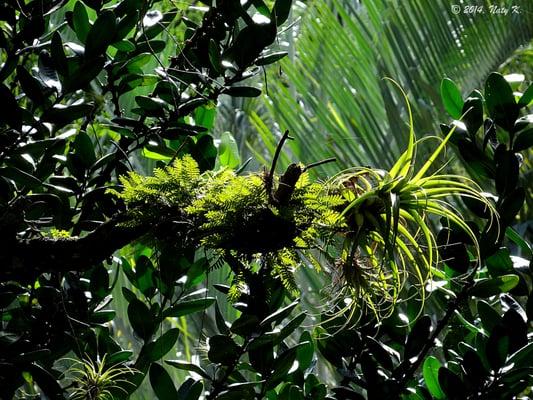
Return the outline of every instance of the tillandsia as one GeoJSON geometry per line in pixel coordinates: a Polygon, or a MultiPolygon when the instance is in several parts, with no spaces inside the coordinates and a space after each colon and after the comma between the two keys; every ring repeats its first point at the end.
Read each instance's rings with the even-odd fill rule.
{"type": "Polygon", "coordinates": [[[357,320],[357,312],[366,307],[379,318],[390,315],[406,284],[417,289],[421,302],[420,311],[426,298],[425,287],[434,274],[442,276],[439,266],[447,260],[440,260],[436,237],[432,229],[431,217],[437,217],[467,234],[473,245],[472,263],[479,262],[479,245],[476,235],[449,198],[455,196],[478,200],[487,210],[491,217],[491,223],[498,224],[497,213],[493,204],[483,195],[480,187],[470,179],[457,175],[442,173],[440,168],[435,172],[429,172],[454,132],[454,128],[442,139],[434,151],[418,169],[416,162],[416,154],[419,143],[415,137],[410,105],[403,90],[397,85],[406,102],[409,120],[409,141],[407,149],[399,158],[389,171],[364,167],[355,168],[341,172],[327,183],[329,192],[341,193],[347,204],[340,215],[348,228],[344,233],[341,254],[337,259],[333,270],[337,277],[334,281],[334,301],[337,306],[332,317],[348,312],[348,320],[357,320]]]}
{"type": "Polygon", "coordinates": [[[67,372],[67,376],[72,382],[73,389],[69,398],[75,400],[110,400],[116,398],[116,395],[128,393],[123,387],[132,385],[128,379],[128,375],[133,375],[140,372],[121,363],[109,364],[106,360],[106,354],[100,359],[94,361],[88,356],[81,360],[73,359],[74,363],[67,372]]]}
{"type": "MultiPolygon", "coordinates": [[[[246,274],[252,274],[258,268],[267,268],[293,295],[298,291],[293,272],[304,258],[320,268],[315,249],[323,250],[331,261],[331,268],[323,268],[333,274],[333,316],[348,312],[350,321],[360,310],[369,309],[379,318],[387,316],[394,307],[406,285],[417,288],[423,304],[426,284],[433,274],[440,274],[437,241],[431,227],[430,216],[440,217],[462,230],[471,238],[473,245],[472,259],[477,259],[479,248],[475,234],[448,198],[453,195],[475,199],[483,203],[492,215],[496,214],[493,205],[483,196],[479,187],[468,178],[438,172],[428,173],[443,150],[454,130],[449,132],[423,164],[416,170],[416,150],[419,143],[415,138],[409,102],[409,143],[407,149],[389,171],[360,166],[343,172],[322,183],[311,182],[304,165],[292,164],[281,177],[274,174],[276,155],[270,173],[241,175],[228,168],[200,173],[196,162],[189,156],[177,159],[172,165],[154,171],[154,177],[143,177],[135,173],[121,179],[124,189],[116,194],[123,198],[130,210],[131,225],[170,217],[173,223],[172,235],[152,231],[148,235],[167,242],[172,241],[176,247],[202,247],[211,249],[231,267],[235,276],[230,295],[232,300],[238,299],[239,293],[246,290],[246,274]]],[[[277,150],[288,136],[287,131],[277,150]]]]}

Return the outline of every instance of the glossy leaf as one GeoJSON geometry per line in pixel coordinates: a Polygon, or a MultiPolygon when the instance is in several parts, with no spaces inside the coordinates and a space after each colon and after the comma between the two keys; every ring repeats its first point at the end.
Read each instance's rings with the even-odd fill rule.
{"type": "Polygon", "coordinates": [[[526,90],[519,99],[518,104],[520,107],[524,107],[529,105],[533,100],[533,84],[530,84],[526,90]]]}
{"type": "Polygon", "coordinates": [[[491,73],[487,79],[485,85],[485,100],[490,115],[496,123],[508,131],[512,131],[515,122],[518,116],[518,108],[516,104],[513,92],[510,86],[503,76],[497,73],[491,73]]]}
{"type": "Polygon", "coordinates": [[[81,118],[85,117],[89,117],[94,108],[93,104],[82,104],[66,106],[57,104],[53,107],[43,114],[42,119],[45,121],[57,124],[64,125],[81,118]]]}
{"type": "Polygon", "coordinates": [[[211,379],[211,378],[208,374],[203,368],[198,365],[183,361],[179,360],[167,360],[164,362],[173,367],[182,370],[194,372],[206,379],[211,379]]]}
{"type": "Polygon", "coordinates": [[[440,90],[442,100],[445,108],[449,115],[455,119],[459,119],[461,117],[464,104],[460,91],[456,84],[449,78],[442,79],[440,90]]]}
{"type": "Polygon", "coordinates": [[[239,150],[235,139],[230,132],[224,132],[221,136],[219,145],[218,150],[218,158],[220,162],[221,166],[229,167],[234,169],[240,165],[240,161],[239,150]]]}
{"type": "Polygon", "coordinates": [[[292,0],[276,0],[274,4],[273,12],[274,12],[276,19],[277,24],[280,25],[284,23],[288,18],[291,8],[292,0]]]}
{"type": "Polygon", "coordinates": [[[110,10],[106,10],[101,12],[88,33],[85,43],[85,56],[90,59],[105,52],[107,48],[115,39],[117,27],[115,14],[110,10]]]}
{"type": "Polygon", "coordinates": [[[210,361],[215,363],[219,363],[223,365],[229,365],[235,360],[239,353],[239,347],[230,337],[222,335],[215,335],[209,339],[209,346],[208,357],[210,361]]]}
{"type": "Polygon", "coordinates": [[[533,128],[529,128],[522,131],[518,133],[515,139],[513,146],[513,150],[517,152],[525,150],[533,146],[533,128]]]}
{"type": "Polygon", "coordinates": [[[149,377],[150,383],[154,392],[159,400],[174,400],[178,398],[178,394],[170,376],[166,370],[158,363],[155,363],[150,366],[149,377]]]}
{"type": "Polygon", "coordinates": [[[517,275],[509,274],[507,275],[503,275],[496,278],[484,279],[477,281],[470,291],[471,295],[479,297],[489,297],[510,291],[512,289],[517,285],[519,281],[519,277],[517,275]]]}
{"type": "Polygon", "coordinates": [[[431,328],[431,319],[428,315],[424,315],[418,319],[410,332],[405,345],[405,358],[408,359],[417,355],[421,351],[424,344],[428,339],[430,334],[431,328]]]}
{"type": "Polygon", "coordinates": [[[457,400],[464,399],[466,395],[467,391],[465,385],[457,375],[447,368],[441,367],[438,372],[439,384],[446,396],[446,399],[453,400],[457,400]]]}
{"type": "Polygon", "coordinates": [[[152,335],[154,331],[154,317],[151,312],[149,308],[141,301],[135,298],[129,303],[128,308],[128,317],[133,329],[137,335],[145,341],[149,339],[152,335]]]}
{"type": "Polygon", "coordinates": [[[146,356],[151,362],[156,361],[160,359],[166,355],[174,346],[178,338],[179,334],[179,328],[172,328],[159,337],[157,340],[148,344],[144,346],[143,352],[146,356]]]}
{"type": "Polygon", "coordinates": [[[176,318],[194,313],[202,311],[206,309],[212,305],[215,301],[215,297],[208,297],[206,298],[183,301],[171,307],[164,312],[164,317],[174,317],[176,318]]]}
{"type": "Polygon", "coordinates": [[[74,6],[73,13],[73,24],[74,30],[78,38],[83,44],[86,42],[88,33],[89,33],[91,27],[87,11],[85,7],[81,1],[77,1],[74,6]]]}
{"type": "Polygon", "coordinates": [[[433,356],[429,356],[424,360],[423,367],[423,375],[425,383],[427,387],[430,392],[436,399],[440,400],[445,399],[445,395],[441,388],[439,381],[439,371],[441,367],[441,363],[433,356]]]}
{"type": "Polygon", "coordinates": [[[477,301],[477,309],[483,328],[490,334],[494,327],[499,323],[501,319],[499,314],[487,302],[483,301],[477,301]]]}

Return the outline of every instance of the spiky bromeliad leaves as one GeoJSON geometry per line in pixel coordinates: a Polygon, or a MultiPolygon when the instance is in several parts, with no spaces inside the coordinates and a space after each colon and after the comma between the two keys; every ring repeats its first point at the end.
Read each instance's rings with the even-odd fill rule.
{"type": "Polygon", "coordinates": [[[134,172],[122,180],[125,189],[118,195],[128,204],[133,221],[146,221],[170,210],[176,211],[175,220],[187,228],[187,235],[179,235],[177,246],[203,246],[214,250],[227,261],[238,259],[238,263],[229,263],[235,274],[234,284],[230,294],[234,301],[245,284],[245,272],[252,273],[252,264],[268,269],[291,292],[297,292],[293,271],[300,259],[298,252],[306,252],[306,259],[315,259],[309,249],[337,247],[333,261],[334,302],[346,306],[334,307],[337,313],[349,312],[350,318],[365,307],[379,317],[386,316],[393,308],[405,284],[416,288],[424,300],[424,286],[433,273],[442,274],[435,267],[439,262],[435,236],[428,221],[429,215],[443,217],[466,232],[473,240],[475,253],[479,247],[474,234],[458,212],[446,198],[454,195],[479,199],[494,214],[494,207],[482,195],[475,183],[461,176],[437,173],[427,174],[454,131],[446,136],[419,170],[415,173],[415,156],[417,144],[414,134],[411,113],[409,108],[410,138],[408,148],[389,171],[369,168],[356,168],[342,172],[325,183],[310,182],[306,172],[299,176],[288,201],[279,203],[267,192],[279,184],[280,178],[253,174],[241,176],[229,169],[199,174],[195,161],[189,155],[177,160],[172,166],[156,170],[153,177],[142,177],[134,172]]]}
{"type": "Polygon", "coordinates": [[[328,182],[330,192],[340,193],[346,201],[346,206],[341,214],[347,226],[340,256],[334,268],[337,278],[334,282],[336,304],[345,304],[333,314],[349,313],[351,320],[362,306],[367,306],[377,317],[385,317],[392,311],[406,283],[418,290],[422,303],[425,297],[425,285],[433,274],[443,276],[442,272],[436,268],[440,263],[437,242],[429,221],[430,216],[440,217],[464,231],[472,240],[475,260],[479,260],[479,247],[476,236],[464,219],[447,198],[457,196],[476,199],[486,206],[492,216],[496,217],[496,211],[492,203],[481,194],[481,189],[471,180],[463,176],[428,172],[444,149],[453,132],[453,128],[416,172],[415,167],[416,149],[419,142],[415,140],[412,117],[409,103],[403,90],[398,86],[407,103],[409,119],[409,146],[389,171],[362,167],[341,172],[328,182]]]}

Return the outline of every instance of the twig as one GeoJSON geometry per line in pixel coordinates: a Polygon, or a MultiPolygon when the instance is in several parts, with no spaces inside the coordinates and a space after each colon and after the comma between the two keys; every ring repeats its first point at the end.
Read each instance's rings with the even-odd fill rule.
{"type": "Polygon", "coordinates": [[[332,158],[325,159],[320,161],[314,162],[305,166],[302,171],[303,172],[305,172],[310,169],[324,164],[337,161],[336,158],[332,157],[332,158]]]}
{"type": "Polygon", "coordinates": [[[272,194],[273,180],[275,172],[276,165],[281,151],[284,144],[287,139],[293,139],[289,135],[289,130],[286,130],[282,136],[277,146],[273,159],[270,170],[266,178],[266,188],[269,198],[272,199],[272,194]]]}

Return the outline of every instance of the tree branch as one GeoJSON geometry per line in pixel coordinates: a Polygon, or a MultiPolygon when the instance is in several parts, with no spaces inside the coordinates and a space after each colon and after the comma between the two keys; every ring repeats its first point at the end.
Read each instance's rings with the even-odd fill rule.
{"type": "Polygon", "coordinates": [[[120,224],[127,220],[126,213],[117,216],[104,223],[84,237],[66,238],[57,239],[44,237],[25,240],[10,240],[8,246],[4,246],[0,255],[0,262],[2,266],[0,270],[0,282],[12,280],[25,283],[32,283],[41,273],[50,272],[83,271],[107,259],[117,250],[139,238],[159,224],[156,223],[131,227],[120,224]]]}

